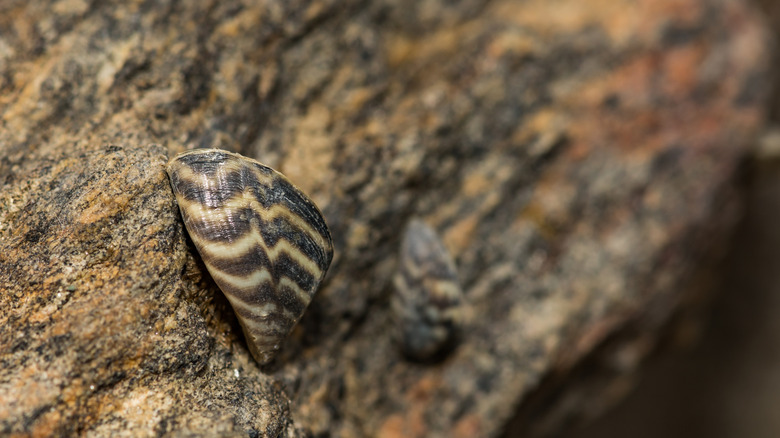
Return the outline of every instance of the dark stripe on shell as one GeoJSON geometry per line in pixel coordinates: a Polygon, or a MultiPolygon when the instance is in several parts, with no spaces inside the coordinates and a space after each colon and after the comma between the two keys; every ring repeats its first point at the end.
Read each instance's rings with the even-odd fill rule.
{"type": "Polygon", "coordinates": [[[303,290],[313,292],[320,278],[315,278],[313,274],[291,258],[285,253],[280,253],[272,264],[267,255],[260,246],[256,246],[243,255],[230,259],[215,257],[209,257],[204,260],[210,267],[226,273],[230,275],[246,277],[252,274],[260,267],[266,267],[271,275],[274,285],[278,284],[282,277],[290,278],[303,290]]]}

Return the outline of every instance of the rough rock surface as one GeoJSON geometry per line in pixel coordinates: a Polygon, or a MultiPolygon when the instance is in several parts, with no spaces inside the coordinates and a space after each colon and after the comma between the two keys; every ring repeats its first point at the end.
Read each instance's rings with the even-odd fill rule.
{"type": "Polygon", "coordinates": [[[162,147],[129,148],[111,147],[39,161],[40,167],[18,179],[12,176],[1,197],[3,235],[0,262],[2,321],[0,372],[0,432],[26,432],[42,436],[93,433],[100,435],[162,434],[190,429],[206,434],[235,431],[235,420],[244,428],[277,437],[284,430],[288,401],[270,378],[258,373],[244,374],[247,358],[234,358],[225,341],[220,342],[220,318],[211,302],[210,286],[198,285],[189,272],[200,269],[193,265],[163,167],[166,161],[162,147]]]}
{"type": "Polygon", "coordinates": [[[634,368],[680,303],[692,273],[736,213],[729,182],[765,111],[766,34],[745,1],[728,0],[510,1],[317,1],[94,2],[63,0],[52,3],[9,1],[0,6],[0,434],[182,435],[483,436],[495,435],[545,375],[565,372],[623,327],[642,327],[646,348],[623,353],[622,367],[634,368]],[[186,148],[207,146],[237,151],[277,168],[315,199],[331,227],[336,253],[329,275],[274,367],[260,371],[249,356],[234,317],[187,239],[162,167],[167,157],[186,148]],[[405,362],[390,340],[389,296],[401,229],[411,216],[421,217],[438,230],[455,258],[470,311],[469,328],[461,346],[441,364],[425,365],[405,362]]]}

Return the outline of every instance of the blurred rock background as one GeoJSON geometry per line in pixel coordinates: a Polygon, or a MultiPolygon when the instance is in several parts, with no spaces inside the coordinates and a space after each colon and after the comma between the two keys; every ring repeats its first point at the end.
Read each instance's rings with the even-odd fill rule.
{"type": "MultiPolygon", "coordinates": [[[[775,81],[771,106],[771,124],[746,162],[742,181],[745,192],[745,214],[735,234],[709,309],[710,313],[700,326],[683,328],[671,344],[683,347],[661,354],[649,363],[638,385],[623,402],[577,432],[565,435],[580,438],[633,436],[637,438],[654,437],[775,437],[780,435],[780,342],[780,256],[780,134],[780,76],[775,81]]],[[[777,39],[780,35],[780,3],[775,0],[757,0],[777,39]]]]}

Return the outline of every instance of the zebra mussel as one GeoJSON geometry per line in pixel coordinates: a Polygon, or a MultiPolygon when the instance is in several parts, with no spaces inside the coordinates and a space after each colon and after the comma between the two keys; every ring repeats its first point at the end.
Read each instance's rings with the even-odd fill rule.
{"type": "Polygon", "coordinates": [[[250,352],[259,364],[266,364],[272,360],[283,341],[300,319],[325,275],[333,256],[331,235],[320,211],[308,197],[279,172],[252,159],[218,149],[198,149],[182,153],[170,160],[166,169],[187,230],[213,279],[228,299],[244,332],[250,352]]]}
{"type": "Polygon", "coordinates": [[[439,360],[456,347],[461,335],[464,318],[462,293],[457,278],[457,272],[453,260],[434,230],[423,222],[415,219],[409,222],[404,232],[401,244],[398,270],[394,278],[395,291],[392,302],[397,332],[396,337],[402,351],[407,358],[416,361],[427,362],[439,360]]]}

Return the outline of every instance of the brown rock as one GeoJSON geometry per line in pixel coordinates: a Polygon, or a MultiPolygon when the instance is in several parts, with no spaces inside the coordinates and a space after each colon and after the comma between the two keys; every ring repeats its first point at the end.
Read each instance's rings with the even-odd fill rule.
{"type": "Polygon", "coordinates": [[[187,430],[229,435],[247,429],[277,437],[287,426],[287,401],[270,379],[244,358],[235,359],[226,342],[216,343],[218,324],[207,327],[207,320],[217,318],[209,289],[198,283],[200,269],[190,257],[164,167],[164,150],[157,145],[131,149],[112,146],[104,149],[41,160],[38,169],[19,179],[12,175],[0,198],[3,228],[0,273],[2,322],[0,382],[0,425],[3,434],[24,432],[33,435],[115,434],[148,435],[187,430]]]}
{"type": "MultiPolygon", "coordinates": [[[[0,70],[0,434],[45,435],[295,435],[301,431],[336,436],[495,436],[543,376],[569,370],[616,332],[639,327],[647,346],[678,308],[692,273],[737,213],[730,183],[742,152],[764,120],[766,33],[744,2],[691,0],[598,1],[415,1],[341,2],[312,0],[243,5],[238,2],[132,3],[62,1],[43,8],[25,3],[0,4],[0,70]],[[249,356],[234,317],[186,238],[162,167],[167,157],[188,147],[221,147],[252,156],[286,174],[319,204],[331,228],[337,252],[328,277],[273,369],[259,370],[249,356]],[[457,263],[472,321],[459,348],[441,364],[407,363],[392,344],[388,302],[401,228],[414,215],[436,227],[457,263]]],[[[627,368],[637,367],[646,348],[638,348],[627,368]]]]}

